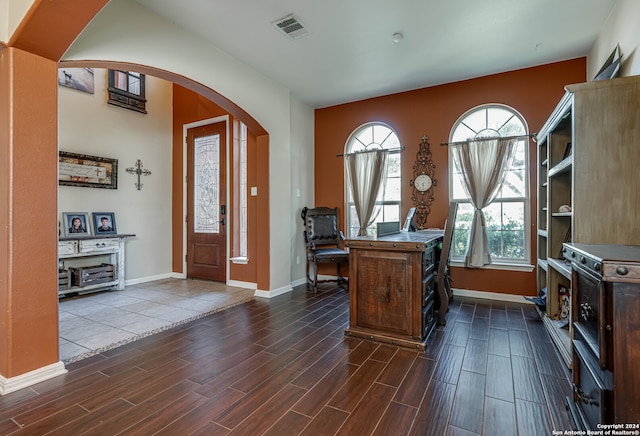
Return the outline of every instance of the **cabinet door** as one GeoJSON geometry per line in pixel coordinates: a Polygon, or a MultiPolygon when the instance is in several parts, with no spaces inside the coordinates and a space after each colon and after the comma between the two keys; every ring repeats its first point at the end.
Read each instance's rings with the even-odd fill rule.
{"type": "Polygon", "coordinates": [[[609,314],[609,319],[613,321],[613,338],[614,358],[615,412],[614,423],[640,423],[640,283],[613,283],[613,307],[609,314]]]}
{"type": "Polygon", "coordinates": [[[408,255],[403,253],[372,251],[362,250],[357,257],[357,306],[356,313],[358,326],[377,330],[381,330],[411,337],[411,323],[410,278],[407,273],[408,263],[408,255]]]}

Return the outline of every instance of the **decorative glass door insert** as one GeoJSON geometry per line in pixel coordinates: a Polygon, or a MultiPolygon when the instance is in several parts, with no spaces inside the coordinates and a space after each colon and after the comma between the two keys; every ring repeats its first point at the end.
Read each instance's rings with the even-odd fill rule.
{"type": "Polygon", "coordinates": [[[220,200],[219,196],[220,178],[220,135],[216,134],[210,136],[206,136],[195,138],[194,168],[195,179],[194,184],[194,231],[197,233],[220,233],[220,200]]]}

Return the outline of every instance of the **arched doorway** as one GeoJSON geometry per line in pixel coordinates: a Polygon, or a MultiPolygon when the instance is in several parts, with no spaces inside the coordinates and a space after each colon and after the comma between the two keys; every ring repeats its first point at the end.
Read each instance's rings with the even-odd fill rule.
{"type": "MultiPolygon", "coordinates": [[[[0,393],[6,393],[63,373],[65,367],[58,362],[57,344],[56,239],[57,208],[55,195],[57,172],[56,110],[55,106],[57,63],[74,40],[107,2],[103,0],[42,1],[36,0],[10,40],[7,48],[1,49],[0,70],[3,86],[12,97],[0,103],[4,130],[13,133],[2,138],[0,147],[11,159],[2,164],[3,176],[0,202],[7,205],[8,215],[2,218],[3,227],[7,229],[0,239],[1,250],[7,254],[0,269],[1,324],[7,327],[0,338],[0,355],[5,356],[0,362],[0,393]],[[34,275],[34,264],[39,273],[34,275]],[[7,77],[18,78],[11,82],[7,77]]],[[[147,66],[139,66],[142,72],[156,75],[195,91],[224,107],[256,132],[263,157],[269,155],[269,136],[256,120],[236,105],[210,88],[182,75],[147,66]]],[[[263,259],[258,278],[260,288],[270,289],[270,267],[269,219],[260,222],[262,238],[258,243],[258,250],[263,259]]],[[[258,207],[269,215],[268,158],[261,160],[260,172],[265,188],[258,207]]],[[[133,64],[108,61],[94,61],[92,65],[98,67],[125,68],[133,64]]]]}

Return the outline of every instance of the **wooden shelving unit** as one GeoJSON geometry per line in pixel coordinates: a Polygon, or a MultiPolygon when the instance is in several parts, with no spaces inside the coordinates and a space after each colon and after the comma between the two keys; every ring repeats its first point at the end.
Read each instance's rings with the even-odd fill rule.
{"type": "Polygon", "coordinates": [[[574,334],[571,323],[561,327],[555,319],[562,307],[558,293],[560,287],[571,290],[571,263],[563,258],[562,243],[567,242],[594,244],[640,244],[640,225],[636,222],[640,210],[640,195],[636,187],[640,179],[640,132],[637,127],[640,123],[640,77],[634,76],[603,81],[568,85],[565,94],[537,136],[538,148],[538,253],[537,268],[538,290],[546,288],[547,302],[546,311],[541,313],[544,323],[568,366],[572,366],[571,340],[574,334]],[[559,210],[564,204],[571,207],[569,212],[559,210]]]}

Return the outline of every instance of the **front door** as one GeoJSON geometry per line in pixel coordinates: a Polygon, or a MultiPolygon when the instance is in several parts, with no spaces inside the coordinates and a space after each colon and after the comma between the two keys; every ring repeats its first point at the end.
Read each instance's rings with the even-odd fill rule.
{"type": "Polygon", "coordinates": [[[219,122],[186,130],[187,131],[187,277],[226,282],[226,122],[219,122]]]}

